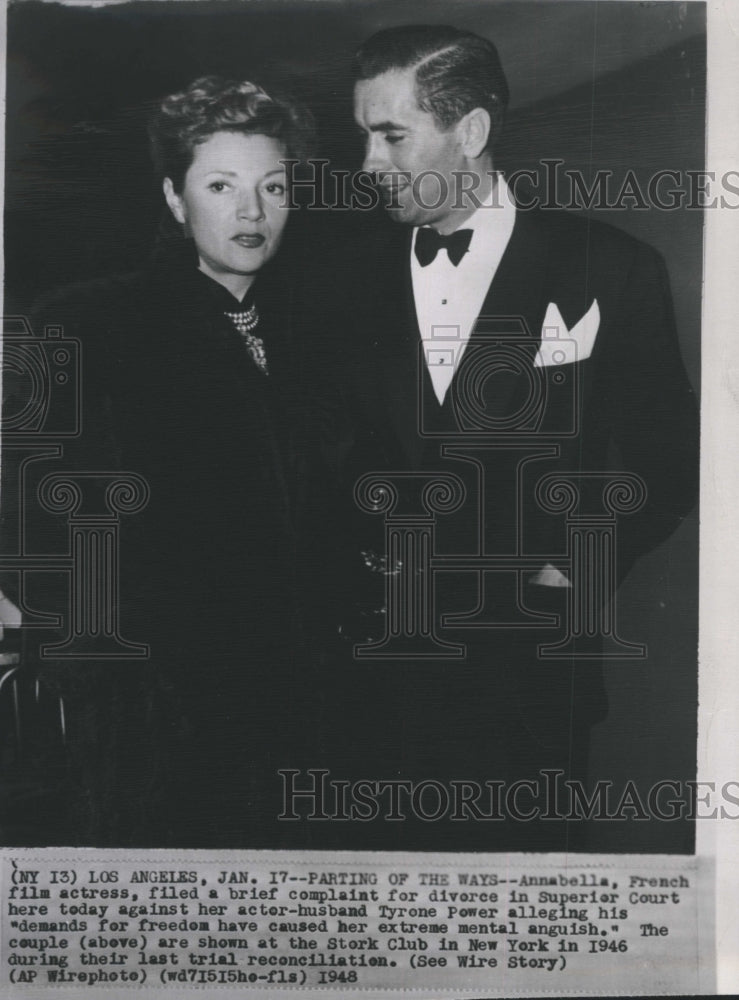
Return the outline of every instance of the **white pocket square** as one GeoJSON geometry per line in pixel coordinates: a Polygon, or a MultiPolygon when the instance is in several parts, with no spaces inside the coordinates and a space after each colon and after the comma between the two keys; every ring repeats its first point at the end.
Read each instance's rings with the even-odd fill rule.
{"type": "Polygon", "coordinates": [[[549,303],[542,326],[540,347],[534,362],[534,367],[543,367],[570,364],[588,358],[592,352],[600,322],[600,312],[596,298],[587,312],[569,331],[555,303],[549,303]]]}

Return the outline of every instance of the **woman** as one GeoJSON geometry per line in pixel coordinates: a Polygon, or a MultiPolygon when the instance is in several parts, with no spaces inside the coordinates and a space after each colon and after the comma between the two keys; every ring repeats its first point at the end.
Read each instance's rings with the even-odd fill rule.
{"type": "Polygon", "coordinates": [[[304,155],[309,122],[292,107],[272,99],[252,83],[230,83],[207,77],[163,102],[151,125],[152,147],[168,205],[185,238],[162,247],[143,284],[144,313],[134,349],[127,329],[121,346],[132,371],[122,387],[127,396],[117,437],[128,442],[148,473],[161,482],[160,502],[153,498],[151,517],[166,523],[156,525],[173,542],[167,569],[176,592],[187,578],[191,608],[180,609],[187,633],[186,647],[199,644],[191,621],[194,613],[208,632],[207,648],[216,640],[229,653],[244,627],[252,650],[275,639],[274,623],[290,624],[294,535],[293,504],[298,459],[304,457],[294,418],[298,395],[299,347],[291,338],[290,266],[275,266],[288,218],[285,159],[304,155]],[[143,374],[140,357],[148,357],[150,369],[143,374]],[[141,402],[141,379],[150,389],[141,402]]]}
{"type": "Polygon", "coordinates": [[[153,118],[149,134],[167,205],[180,231],[163,237],[148,267],[136,274],[76,289],[44,307],[35,322],[63,324],[66,336],[82,340],[83,435],[65,454],[65,468],[132,471],[145,479],[151,495],[143,511],[121,520],[120,628],[124,638],[151,646],[147,665],[76,667],[78,712],[68,721],[75,759],[82,772],[89,767],[89,736],[74,727],[94,702],[88,735],[109,742],[109,761],[76,779],[87,802],[71,842],[193,846],[273,845],[280,824],[261,826],[280,812],[278,767],[295,765],[294,709],[303,710],[308,681],[299,596],[301,520],[312,473],[311,426],[304,406],[302,345],[292,334],[292,253],[286,241],[288,179],[283,159],[302,160],[312,135],[309,117],[292,105],[271,97],[254,84],[207,77],[164,99],[153,118]],[[165,698],[153,696],[153,677],[160,678],[165,698]]]}

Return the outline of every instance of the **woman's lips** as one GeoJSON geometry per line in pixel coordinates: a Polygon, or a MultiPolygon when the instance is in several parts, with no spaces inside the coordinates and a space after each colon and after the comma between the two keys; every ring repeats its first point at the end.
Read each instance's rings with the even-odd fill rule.
{"type": "Polygon", "coordinates": [[[242,233],[233,237],[232,240],[241,246],[250,249],[254,249],[260,247],[265,241],[265,237],[260,233],[252,234],[242,233]]]}

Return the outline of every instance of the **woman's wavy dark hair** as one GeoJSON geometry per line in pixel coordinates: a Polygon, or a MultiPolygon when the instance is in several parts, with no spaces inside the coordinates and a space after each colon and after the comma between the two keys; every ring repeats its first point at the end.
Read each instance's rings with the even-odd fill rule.
{"type": "Polygon", "coordinates": [[[275,138],[283,143],[287,158],[302,162],[310,156],[314,141],[314,125],[312,116],[308,110],[284,98],[271,96],[253,82],[228,80],[215,76],[206,76],[196,80],[184,90],[164,98],[150,120],[149,131],[153,160],[160,178],[169,177],[176,192],[181,193],[186,173],[193,160],[196,147],[218,132],[225,131],[249,135],[263,135],[275,138]]]}

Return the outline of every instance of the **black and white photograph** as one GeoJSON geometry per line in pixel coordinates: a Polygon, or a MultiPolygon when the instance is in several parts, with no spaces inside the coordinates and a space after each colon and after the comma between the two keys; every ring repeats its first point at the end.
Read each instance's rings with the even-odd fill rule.
{"type": "MultiPolygon", "coordinates": [[[[17,0],[6,8],[2,478],[0,505],[0,841],[3,848],[77,848],[210,858],[213,852],[361,852],[496,855],[634,856],[692,863],[702,817],[739,815],[739,785],[698,782],[699,493],[705,224],[712,210],[739,208],[739,170],[707,165],[707,4],[556,0],[142,0],[81,3],[17,0]]],[[[427,986],[426,973],[414,970],[405,986],[427,986]]]]}

